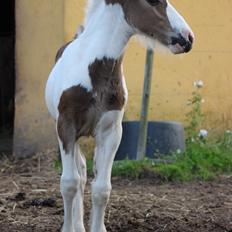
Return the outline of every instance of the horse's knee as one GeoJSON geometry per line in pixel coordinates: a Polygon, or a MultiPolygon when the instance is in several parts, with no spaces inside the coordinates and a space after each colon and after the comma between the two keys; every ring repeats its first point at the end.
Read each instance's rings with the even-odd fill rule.
{"type": "Polygon", "coordinates": [[[69,197],[74,198],[78,190],[80,183],[80,177],[76,177],[68,178],[61,177],[60,188],[61,186],[61,192],[64,197],[66,196],[69,197]]]}
{"type": "Polygon", "coordinates": [[[95,204],[100,205],[106,205],[109,199],[111,190],[111,185],[100,185],[97,183],[93,183],[92,186],[92,199],[95,204]]]}

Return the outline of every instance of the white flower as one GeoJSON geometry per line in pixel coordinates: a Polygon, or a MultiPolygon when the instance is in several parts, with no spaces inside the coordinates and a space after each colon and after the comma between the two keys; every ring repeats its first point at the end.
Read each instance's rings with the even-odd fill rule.
{"type": "Polygon", "coordinates": [[[176,152],[177,154],[181,154],[182,153],[181,149],[177,149],[176,152]]]}
{"type": "Polygon", "coordinates": [[[198,88],[202,88],[204,86],[204,82],[202,80],[198,80],[194,82],[194,87],[198,88]]]}
{"type": "Polygon", "coordinates": [[[204,129],[201,129],[198,135],[200,137],[204,138],[208,136],[208,131],[204,129]]]}
{"type": "Polygon", "coordinates": [[[226,130],[225,133],[230,135],[231,133],[232,135],[232,131],[230,130],[226,130]]]}

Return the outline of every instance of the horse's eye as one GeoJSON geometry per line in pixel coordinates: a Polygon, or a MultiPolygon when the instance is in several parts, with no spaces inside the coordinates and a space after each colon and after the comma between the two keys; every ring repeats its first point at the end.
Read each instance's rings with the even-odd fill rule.
{"type": "Polygon", "coordinates": [[[146,0],[150,5],[155,6],[159,4],[160,2],[161,4],[160,0],[146,0]]]}

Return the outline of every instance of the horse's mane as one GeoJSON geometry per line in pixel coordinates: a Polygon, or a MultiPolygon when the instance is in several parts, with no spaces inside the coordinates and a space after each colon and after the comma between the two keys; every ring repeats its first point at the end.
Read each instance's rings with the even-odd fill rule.
{"type": "Polygon", "coordinates": [[[87,3],[86,11],[85,24],[88,20],[88,19],[93,12],[95,11],[97,7],[103,0],[88,0],[87,3]]]}

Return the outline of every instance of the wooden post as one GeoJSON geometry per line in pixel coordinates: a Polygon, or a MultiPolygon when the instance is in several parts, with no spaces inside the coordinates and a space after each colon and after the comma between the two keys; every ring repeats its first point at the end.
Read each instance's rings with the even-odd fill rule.
{"type": "Polygon", "coordinates": [[[147,50],[146,59],[145,69],[144,82],[144,88],[143,92],[142,105],[140,121],[139,132],[138,144],[137,149],[137,160],[141,160],[145,158],[147,137],[148,119],[149,104],[150,96],[151,84],[152,78],[153,60],[154,52],[150,49],[147,50]]]}

